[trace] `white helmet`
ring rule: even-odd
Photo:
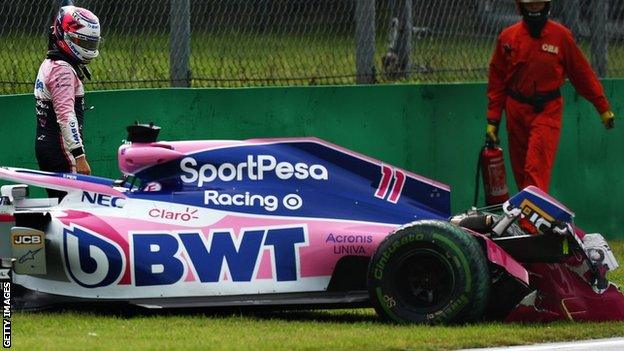
[[[80,63],[87,64],[99,55],[98,47],[101,40],[99,19],[90,11],[83,8],[72,6],[63,6],[59,11],[53,25],[53,33],[55,42],[59,49]]]

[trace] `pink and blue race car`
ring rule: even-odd
[[[187,308],[220,306],[357,307],[373,305],[382,319],[396,322],[453,323],[486,320],[528,321],[575,320],[624,320],[624,296],[606,278],[606,272],[619,266],[601,234],[587,234],[573,225],[573,213],[550,196],[533,187],[525,189],[500,206],[451,216],[449,186],[315,138],[256,139],[241,141],[157,142],[158,127],[151,125],[128,126],[129,138],[119,149],[118,159],[123,178],[116,180],[73,174],[63,174],[13,168],[0,168],[0,178],[19,184],[2,186],[0,209],[0,255],[3,265],[0,276],[14,284],[13,304],[16,308],[36,309],[65,304],[96,303],[121,303],[151,308]],[[28,198],[28,185],[64,191],[68,194],[61,200]],[[523,216],[538,229],[538,235],[528,235],[516,223]]]

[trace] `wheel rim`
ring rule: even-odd
[[[395,278],[395,285],[397,288],[397,297],[406,308],[420,312],[433,312],[445,306],[452,297],[454,290],[455,276],[451,264],[446,257],[431,249],[417,249],[403,255],[398,263]]]

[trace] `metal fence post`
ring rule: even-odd
[[[404,78],[408,78],[411,73],[412,42],[413,30],[412,0],[403,0],[403,6],[400,7],[400,12],[399,16],[400,20],[399,36],[398,43],[397,52],[399,59],[399,66],[402,71],[399,75]]]
[[[593,8],[591,23],[591,41],[592,65],[594,69],[599,77],[606,77],[608,68],[608,63],[607,59],[608,55],[608,39],[607,26],[609,19],[608,2],[604,0],[592,2]]]
[[[356,82],[359,84],[370,84],[375,83],[375,63],[374,59],[375,51],[375,0],[355,0],[356,4],[355,12],[356,28],[356,67],[357,75]]]
[[[566,3],[559,5],[563,7],[562,8],[563,23],[571,30],[576,40],[578,40],[581,36],[581,20],[580,11],[581,7],[580,0],[567,0]]]
[[[191,36],[190,29],[190,0],[170,0],[170,79],[172,87],[190,87],[190,40]]]

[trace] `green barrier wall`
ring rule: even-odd
[[[448,184],[452,187],[453,211],[460,211],[472,205],[476,160],[484,138],[485,84],[463,84],[459,85],[410,85],[217,89],[177,89],[92,92],[87,94],[87,104],[96,106],[86,114],[86,151],[95,175],[117,177],[116,150],[125,135],[125,126],[136,120],[154,122],[163,127],[160,140],[207,139],[240,139],[260,137],[297,136],[316,136]],[[590,231],[599,231],[610,237],[624,238],[624,219],[618,204],[624,197],[624,182],[621,176],[624,166],[624,123],[620,123],[616,129],[606,132],[592,106],[566,86],[564,93],[566,100],[564,125],[550,192],[576,212],[578,224]],[[0,165],[37,168],[33,148],[35,133],[34,102],[31,95],[0,96],[0,135],[2,142]],[[624,94],[624,80],[605,80],[605,87],[617,116],[623,116],[622,103],[616,98]],[[516,189],[508,166],[508,182],[513,193]]]

